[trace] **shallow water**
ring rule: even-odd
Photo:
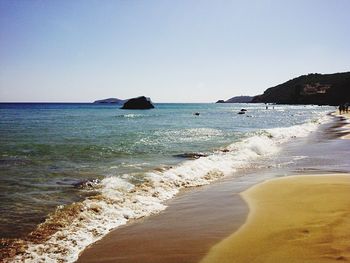
[[[88,223],[95,226],[98,234],[103,235],[108,229],[124,223],[129,218],[135,218],[165,209],[161,202],[173,196],[182,187],[206,184],[218,177],[233,172],[240,167],[247,166],[253,158],[276,152],[280,144],[294,137],[305,136],[311,131],[316,129],[318,119],[333,109],[332,107],[276,105],[268,110],[261,104],[156,104],[156,109],[143,111],[120,110],[114,105],[74,104],[0,104],[0,206],[1,220],[0,229],[1,237],[22,237],[35,228],[37,224],[44,221],[49,212],[54,212],[57,207],[75,202],[85,202],[84,207],[90,207],[88,196],[102,195],[104,202],[97,202],[102,212]],[[181,156],[188,153],[200,153],[210,156],[188,161]],[[76,187],[81,181],[99,179],[99,182],[80,187]],[[243,116],[236,113],[242,108],[249,110]],[[78,246],[78,250],[87,245],[83,243]],[[199,111],[200,116],[192,115]],[[109,205],[110,199],[115,204]]]

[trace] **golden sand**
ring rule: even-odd
[[[244,192],[243,196],[249,205],[250,211],[247,221],[239,230],[213,247],[201,263],[228,262],[247,263],[259,262],[278,263],[304,263],[345,262],[350,261],[350,174],[330,174],[324,175],[294,176],[271,180],[253,187]]]

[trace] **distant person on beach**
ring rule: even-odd
[[[348,113],[349,103],[346,103],[344,107],[344,111],[347,113]]]
[[[343,110],[343,106],[341,103],[338,108],[339,110],[339,114],[341,115]]]

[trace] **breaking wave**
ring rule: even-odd
[[[25,251],[10,261],[16,262],[65,262],[73,262],[77,260],[80,252],[90,244],[100,239],[111,230],[126,223],[131,219],[136,219],[160,212],[166,208],[165,201],[175,196],[182,188],[205,185],[226,175],[233,175],[237,169],[248,167],[250,163],[258,158],[275,154],[280,150],[283,144],[295,138],[305,137],[317,129],[320,124],[328,120],[327,116],[317,121],[285,128],[278,128],[262,130],[252,133],[240,141],[227,146],[227,147],[208,156],[204,156],[194,160],[189,160],[169,169],[145,173],[143,181],[137,184],[132,183],[132,175],[127,174],[120,177],[113,176],[102,179],[98,186],[99,194],[88,198],[82,202],[60,207],[42,224],[32,233],[36,238],[26,244]]]
[[[120,114],[122,115],[117,115],[116,118],[129,118],[127,119],[140,118],[146,116],[142,114]]]

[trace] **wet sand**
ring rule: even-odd
[[[246,179],[238,178],[234,180],[223,180],[212,185],[191,189],[181,194],[168,203],[169,207],[162,213],[130,224],[112,231],[108,235],[85,250],[79,258],[78,262],[120,262],[165,263],[197,262],[204,256],[210,248],[231,233],[238,229],[246,220],[248,208],[239,193],[254,183]]]
[[[319,176],[295,176],[271,180],[253,187],[243,193],[243,197],[249,205],[250,211],[247,222],[236,232],[213,247],[201,263],[228,262],[284,262],[288,263],[305,262],[313,263],[350,261],[350,201],[349,197],[350,189],[350,174],[331,174]]]
[[[340,114],[339,111],[336,111],[333,115],[338,117],[342,119],[348,123],[348,124],[345,125],[341,127],[341,132],[342,132],[346,135],[344,135],[340,138],[345,139],[350,139],[350,113],[344,113]]]
[[[347,134],[341,137],[344,139],[350,139],[350,123],[344,126],[343,127],[345,131]],[[350,120],[350,113],[347,113],[340,116],[344,116],[347,120]]]

